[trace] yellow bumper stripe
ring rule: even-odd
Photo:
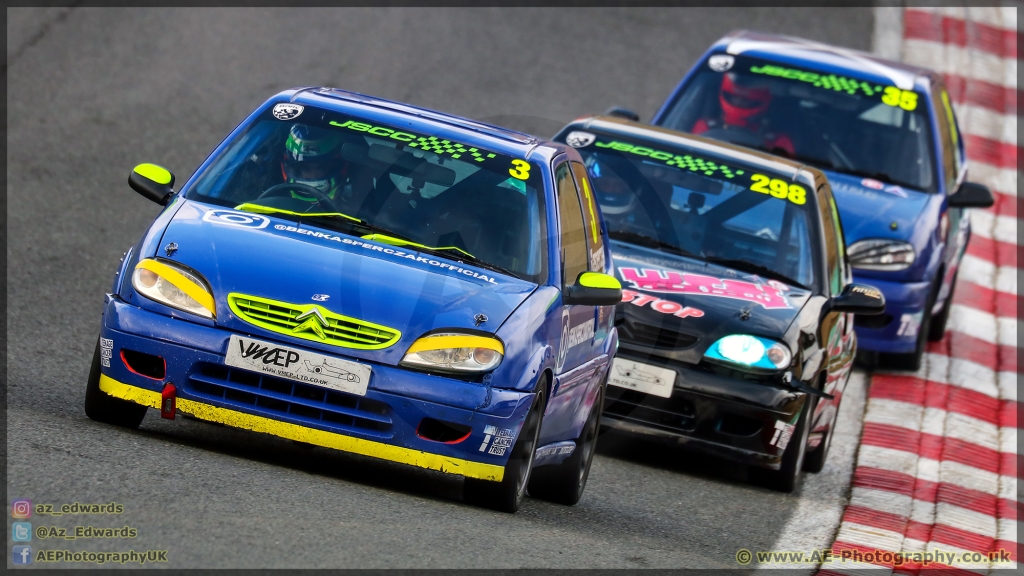
[[[460,459],[314,429],[259,416],[251,415],[178,397],[176,403],[177,410],[203,420],[263,433],[315,445],[468,477],[501,482],[505,467]],[[161,403],[160,393],[119,382],[105,375],[100,375],[100,389],[109,395],[159,410]]]

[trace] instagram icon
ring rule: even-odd
[[[12,501],[12,518],[20,518],[24,519],[31,518],[32,512],[32,505],[30,500],[21,499]]]

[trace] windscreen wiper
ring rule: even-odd
[[[732,259],[712,257],[704,257],[709,262],[733,268],[741,271],[753,273],[784,282],[794,286],[806,289],[807,287],[793,279],[770,268],[739,259]]]
[[[702,258],[702,256],[688,251],[675,245],[647,235],[629,231],[609,231],[609,238],[622,241],[665,250],[679,255],[697,258]]]

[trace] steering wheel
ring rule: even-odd
[[[296,190],[314,197],[317,199],[317,203],[327,207],[332,212],[341,212],[330,197],[324,192],[312,186],[300,183],[282,183],[270,187],[260,194],[256,200],[273,197],[285,196],[282,191],[287,190],[289,191]]]

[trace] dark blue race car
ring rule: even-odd
[[[881,59],[868,54],[788,37],[739,31],[718,40],[694,66],[655,115],[651,123],[782,155],[825,171],[839,207],[855,280],[881,288],[888,306],[884,315],[858,317],[856,325],[860,348],[891,367],[918,369],[926,342],[943,338],[958,267],[970,236],[970,223],[964,208],[992,206],[992,195],[984,186],[968,182],[963,142],[943,79],[936,72]]]
[[[473,121],[334,89],[317,88],[284,91],[262,105],[234,130],[177,192],[170,172],[153,164],[138,165],[128,180],[133,190],[166,207],[124,258],[108,295],[84,405],[90,419],[137,428],[149,407],[172,419],[175,413],[302,442],[464,476],[466,501],[514,513],[528,487],[530,495],[568,504],[576,504],[585,486],[597,436],[607,368],[618,343],[612,313],[623,292],[611,272],[607,241],[579,154],[572,148]]]

